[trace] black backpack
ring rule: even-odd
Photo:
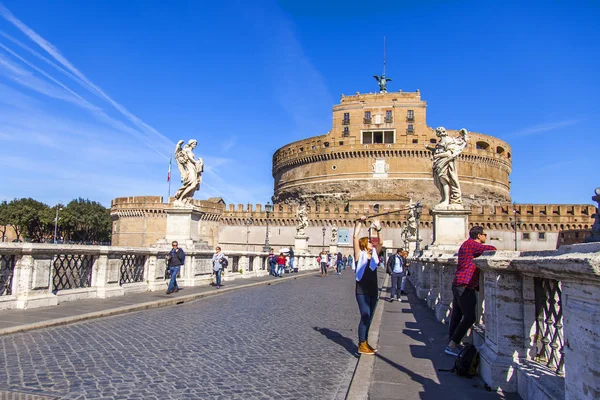
[[[474,345],[470,344],[466,344],[459,354],[456,359],[455,364],[451,371],[451,372],[455,372],[460,376],[470,377],[476,376],[480,361],[480,357],[479,353],[477,349]]]
[[[228,265],[228,261],[227,258],[223,257],[221,260],[221,265],[223,269],[226,269]]]

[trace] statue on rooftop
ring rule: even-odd
[[[457,171],[456,160],[465,147],[468,139],[468,131],[464,128],[459,131],[460,137],[449,137],[444,127],[439,127],[435,129],[436,135],[439,139],[435,146],[425,145],[427,149],[433,152],[433,173],[434,183],[440,192],[441,196],[441,202],[433,208],[439,209],[458,208],[462,208],[462,196]]]
[[[177,191],[174,196],[175,200],[173,204],[179,206],[192,205],[192,199],[195,191],[199,190],[202,178],[203,166],[203,160],[199,157],[197,160],[193,152],[197,145],[197,141],[193,139],[182,147],[184,140],[178,141],[175,151],[175,158],[181,177],[182,186]]]
[[[387,93],[387,89],[386,86],[388,81],[392,81],[392,79],[390,78],[386,78],[385,74],[380,75],[382,76],[374,75],[374,77],[378,82],[379,87],[380,89],[380,93]]]

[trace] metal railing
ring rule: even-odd
[[[85,288],[91,286],[92,272],[94,261],[94,257],[90,255],[80,254],[61,254],[55,256],[53,262],[53,275],[52,282],[53,292],[66,289]]]
[[[13,255],[0,255],[0,296],[5,295],[12,295],[12,281],[14,272],[15,262],[16,257]]]
[[[536,361],[542,363],[560,375],[564,375],[564,347],[563,332],[562,295],[560,282],[550,279],[538,278],[534,278],[535,298],[536,326],[536,342],[537,350]]]
[[[128,283],[144,282],[144,275],[146,259],[146,256],[142,255],[121,255],[120,279],[119,284],[122,285]]]
[[[370,118],[363,118],[363,124],[370,124],[372,123],[372,119]]]

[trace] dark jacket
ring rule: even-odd
[[[176,251],[172,250],[170,252],[168,256],[168,266],[180,266],[184,264],[185,256],[185,255],[184,251],[180,248],[179,247]]]
[[[386,263],[386,273],[390,275],[393,273],[394,265],[395,267],[396,254],[392,254],[388,259]],[[404,257],[400,256],[403,268],[407,267],[406,266],[406,261]]]

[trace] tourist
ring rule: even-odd
[[[282,252],[281,252],[279,256],[276,258],[277,266],[278,266],[277,271],[277,275],[275,276],[281,277],[284,275],[283,274],[285,267],[286,262],[286,258]]]
[[[338,252],[336,256],[336,262],[337,274],[341,276],[341,272],[343,264],[343,257],[341,253],[342,252]]]
[[[396,254],[389,257],[386,266],[386,271],[391,277],[392,283],[392,287],[389,301],[392,302],[395,300],[401,302],[401,292],[402,281],[404,277],[405,273],[405,260],[403,256],[404,249],[398,248]]]
[[[272,248],[271,247],[268,258],[269,268],[269,274],[273,276],[276,276],[276,266],[277,264],[276,257]]]
[[[294,253],[293,248],[290,247],[289,252],[289,263],[290,273],[293,273],[294,271],[294,257],[295,257]]]
[[[377,350],[368,344],[368,334],[378,297],[378,289],[377,268],[379,263],[379,259],[378,255],[381,250],[383,241],[381,232],[382,228],[377,218],[373,220],[372,227],[377,231],[377,244],[375,248],[368,237],[359,238],[362,223],[366,222],[366,217],[362,216],[355,224],[353,239],[354,258],[356,260],[356,267],[352,267],[357,271],[355,276],[356,282],[355,291],[360,313],[360,321],[358,329],[358,352],[362,354],[374,354]]]
[[[348,260],[346,256],[344,254],[342,261],[343,269],[345,270],[347,266]]]
[[[216,276],[216,288],[219,289],[221,285],[221,278],[222,270],[226,265],[226,259],[224,254],[218,245],[215,249],[215,253],[212,258],[213,267],[213,271]]]
[[[327,276],[327,254],[325,250],[323,250],[317,260],[320,264],[321,270],[321,277],[326,276]]]
[[[460,353],[460,343],[467,332],[476,321],[476,315],[477,297],[476,293],[479,289],[479,276],[480,272],[472,260],[478,257],[485,251],[496,250],[495,246],[485,245],[487,235],[481,226],[473,226],[469,232],[469,239],[462,244],[458,252],[458,263],[452,287],[453,296],[452,311],[449,327],[449,333],[450,341],[444,352],[451,355],[456,356]]]
[[[348,255],[347,260],[347,265],[351,267],[350,268],[354,269],[354,261],[352,255]]]
[[[404,272],[402,277],[401,286],[401,295],[406,295],[405,290],[405,285],[407,278],[410,274],[409,269],[410,264],[407,260],[408,256],[408,252],[409,251],[405,250],[402,252],[402,256],[404,263]]]
[[[178,292],[180,290],[177,283],[176,279],[182,265],[184,265],[185,258],[185,254],[182,248],[178,248],[178,242],[173,240],[172,245],[172,249],[166,257],[167,264],[169,269],[170,276],[171,276],[166,294],[168,295],[174,292]]]

